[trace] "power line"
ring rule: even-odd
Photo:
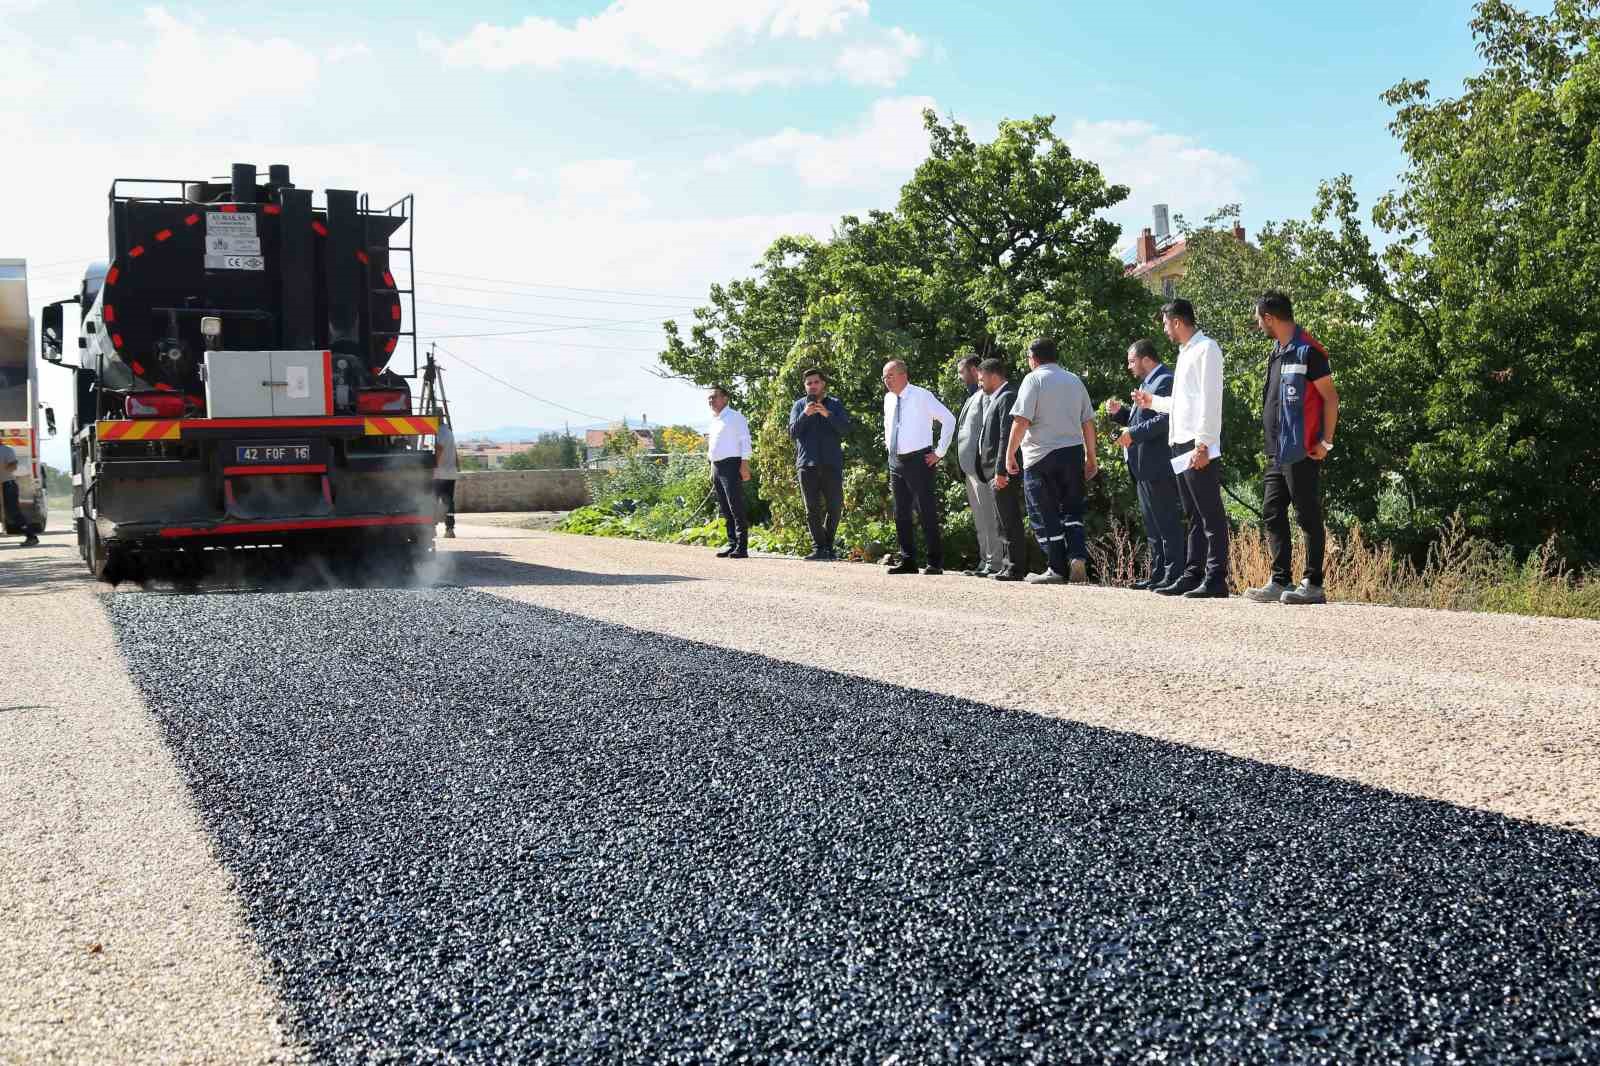
[[[570,303],[581,303],[608,306],[655,308],[683,313],[691,312],[694,308],[686,308],[678,304],[647,303],[634,301],[622,301],[570,296],[555,296],[532,293],[509,292],[498,289],[488,289],[431,282],[419,282],[418,284],[433,289],[444,289],[482,293],[503,296],[512,296],[522,299],[536,299]]]
[[[546,318],[595,320],[594,315],[570,315],[542,310],[523,310],[502,305],[490,305],[460,304],[430,299],[419,300],[418,303],[438,307],[447,307],[471,310],[494,311],[519,316],[541,316]],[[602,321],[630,323],[659,323],[660,319],[654,316],[647,318],[629,319],[625,320],[615,319],[606,319]]]
[[[526,320],[510,319],[433,310],[423,306],[418,316],[430,319],[447,319],[515,326],[538,325],[551,325],[543,322],[530,323]],[[590,330],[600,332],[618,332],[640,334],[657,334],[661,332],[660,327],[616,326],[588,325],[579,323],[554,326],[555,329]]]
[[[607,417],[585,412],[538,396],[478,366],[443,347],[435,345],[435,350],[488,378],[535,401],[590,419],[603,422],[612,421]]]
[[[530,282],[437,271],[418,271],[418,275],[481,281],[527,288],[542,288],[566,291],[665,298],[674,299],[698,300],[704,298],[698,295],[690,296],[652,292],[598,288],[590,288]]]

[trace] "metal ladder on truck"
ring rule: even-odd
[[[441,368],[436,361],[431,344],[423,368],[423,382],[419,414],[441,416],[445,425],[453,426],[453,420],[451,416]]]

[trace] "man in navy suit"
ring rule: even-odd
[[[1124,451],[1129,470],[1135,481],[1149,548],[1151,570],[1148,578],[1135,584],[1136,589],[1155,589],[1178,581],[1185,571],[1187,559],[1180,493],[1170,462],[1171,452],[1168,442],[1168,414],[1151,409],[1131,407],[1113,399],[1107,402],[1107,410],[1114,422],[1125,427],[1118,440]],[[1128,370],[1144,390],[1160,397],[1172,394],[1173,373],[1160,362],[1155,345],[1148,339],[1140,339],[1130,346],[1127,355]]]

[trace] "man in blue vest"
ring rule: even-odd
[[[1263,497],[1263,514],[1272,561],[1272,577],[1264,587],[1247,589],[1246,596],[1256,602],[1301,605],[1326,603],[1323,575],[1326,536],[1320,494],[1321,467],[1331,451],[1339,416],[1339,400],[1327,352],[1319,341],[1295,322],[1291,299],[1282,292],[1266,291],[1256,304],[1257,327],[1276,342],[1269,358],[1263,397],[1264,448],[1267,459]],[[1293,549],[1287,509],[1292,504],[1306,544],[1305,576],[1298,586],[1293,584]]]
[[[1186,570],[1187,556],[1179,488],[1170,464],[1171,452],[1168,440],[1169,413],[1126,405],[1115,399],[1107,401],[1107,410],[1114,422],[1125,427],[1118,439],[1136,486],[1149,549],[1150,577],[1133,585],[1137,589],[1154,589],[1177,582]],[[1127,351],[1127,368],[1142,389],[1156,396],[1171,396],[1173,373],[1161,363],[1154,343],[1147,339],[1139,339]]]

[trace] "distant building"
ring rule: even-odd
[[[620,424],[616,424],[606,429],[590,429],[586,431],[584,443],[585,463],[592,463],[603,457],[607,437],[627,427]],[[644,450],[652,450],[654,445],[653,431],[642,428],[629,430]]]
[[[535,447],[536,441],[500,442],[478,439],[478,440],[457,440],[457,451],[458,459],[463,467],[489,469],[501,469],[509,458]]]
[[[1124,255],[1125,276],[1136,278],[1155,294],[1169,300],[1179,295],[1179,284],[1186,272],[1187,241],[1168,232],[1167,205],[1155,206],[1155,227],[1142,230],[1131,252]],[[1235,238],[1242,242],[1246,240],[1246,229],[1236,223],[1233,230]]]

